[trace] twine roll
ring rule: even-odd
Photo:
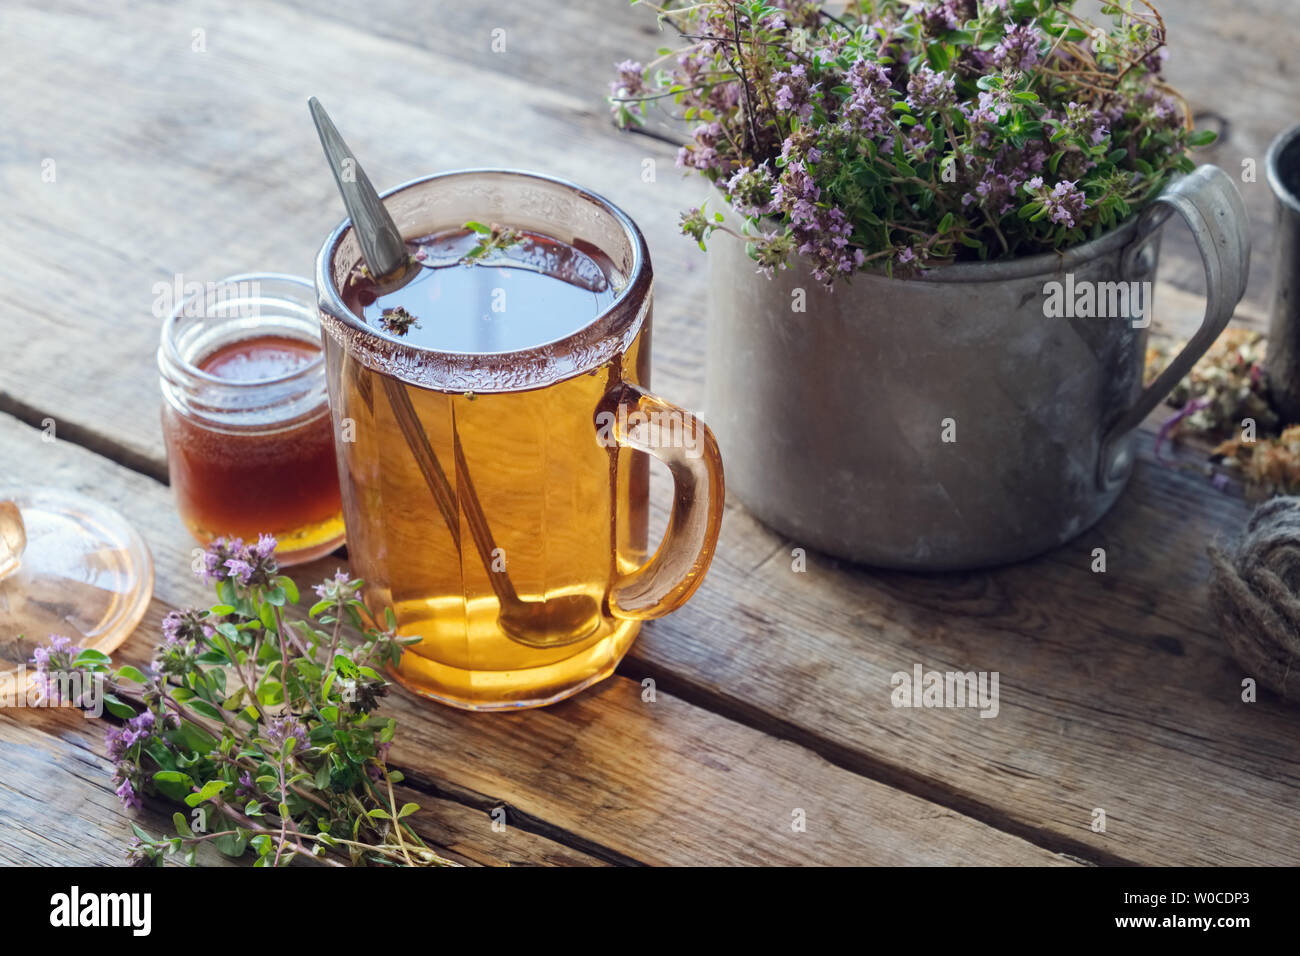
[[[1209,602],[1232,653],[1250,676],[1291,702],[1300,703],[1300,497],[1284,496],[1272,498],[1255,509],[1239,542],[1230,553],[1213,545],[1208,548],[1212,567]]]

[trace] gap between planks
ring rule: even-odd
[[[1043,828],[1030,826],[971,796],[946,787],[942,783],[810,732],[758,708],[719,694],[646,661],[625,657],[618,667],[617,674],[639,682],[647,678],[653,680],[657,688],[687,702],[764,733],[812,751],[834,766],[943,807],[995,829],[1085,865],[1110,866],[1139,866],[1137,862],[1099,849]]]

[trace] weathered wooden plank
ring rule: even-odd
[[[807,750],[662,693],[648,703],[639,684],[616,676],[599,688],[554,708],[511,715],[472,715],[421,701],[400,690],[390,694],[385,707],[400,723],[391,758],[415,784],[487,808],[502,803],[517,826],[536,829],[609,860],[655,863],[976,863],[1041,864],[1065,862],[1063,858],[956,813],[832,765]],[[139,528],[153,550],[156,566],[156,599],[149,619],[114,656],[137,664],[147,662],[160,616],[167,608],[211,601],[204,586],[190,572],[192,543],[172,508],[166,487],[67,442],[42,442],[40,432],[0,415],[5,480],[73,487],[115,505]],[[490,855],[495,835],[465,833],[458,840]],[[800,809],[807,814],[807,832],[793,832],[791,814]],[[322,577],[338,563],[327,559],[314,567]]]
[[[363,6],[342,2],[313,3],[302,0],[277,0],[284,5],[344,24],[353,31],[364,32],[462,63],[468,68],[534,83],[601,106],[617,62],[627,59],[650,61],[657,47],[673,44],[678,34],[669,26],[658,28],[654,11],[645,4],[635,5],[625,0],[574,0],[549,6],[512,3],[464,4],[413,4],[398,0],[376,0]]]
[[[90,721],[71,711],[25,710],[0,712],[0,862],[9,865],[90,865],[123,864],[131,835],[111,783],[112,767],[95,737],[86,726]],[[134,818],[147,832],[171,833],[170,817],[148,806]],[[202,847],[198,861],[204,866],[230,863],[210,847]]]
[[[125,863],[125,851],[131,839],[130,820],[159,837],[173,834],[170,812],[152,800],[139,812],[125,812],[111,789],[112,766],[103,753],[103,725],[69,709],[25,709],[0,714],[0,863],[15,865],[113,865]],[[601,860],[517,827],[494,833],[489,816],[475,807],[397,786],[398,802],[418,801],[424,810],[411,820],[419,836],[448,859],[468,865],[604,865]],[[201,846],[197,860],[201,866],[239,865],[209,847]]]
[[[546,86],[587,104],[594,111],[603,115],[607,109],[605,101],[616,64],[627,59],[651,63],[659,48],[679,46],[678,34],[668,23],[660,28],[652,8],[618,0],[575,0],[552,6],[513,3],[477,4],[412,4],[402,0],[381,0],[361,6],[345,3],[314,4],[306,0],[278,0],[297,9],[346,24],[351,29],[409,45],[480,71]],[[651,112],[650,131],[679,143],[690,134],[673,116],[681,111],[666,109]]]
[[[1169,80],[1184,94],[1207,128],[1223,130],[1221,141],[1197,154],[1198,161],[1216,163],[1235,176],[1250,215],[1254,251],[1246,299],[1258,310],[1267,311],[1274,283],[1273,238],[1275,204],[1263,170],[1267,145],[1281,130],[1300,121],[1296,101],[1300,83],[1300,51],[1295,44],[1294,4],[1286,0],[1157,0],[1168,30],[1170,54],[1166,69]],[[1203,287],[1198,259],[1185,230],[1168,230],[1170,257],[1163,262],[1163,277],[1181,288],[1195,290]]]

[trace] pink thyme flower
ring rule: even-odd
[[[726,189],[734,207],[746,216],[762,216],[771,212],[775,209],[774,192],[775,183],[769,169],[764,165],[756,167],[745,167],[738,170],[726,184]]]
[[[722,156],[717,149],[718,142],[723,136],[722,126],[717,121],[698,125],[694,131],[695,142],[682,147],[678,152],[677,166],[697,169],[703,172],[715,172],[720,175],[728,174],[734,165],[732,161]]]
[[[951,74],[935,71],[926,64],[922,64],[908,81],[908,104],[915,111],[940,110],[952,105],[955,101],[955,78]]]
[[[289,740],[293,740],[293,747],[289,755],[295,755],[308,748],[308,733],[306,729],[298,719],[292,715],[272,718],[266,732],[266,738],[278,748],[282,748]]]
[[[264,795],[257,787],[250,772],[246,770],[239,773],[238,780],[235,790],[235,797],[245,799],[261,799]]]
[[[56,704],[64,702],[62,696],[62,689],[67,683],[67,676],[74,670],[73,663],[79,649],[70,638],[62,635],[51,634],[45,644],[35,647],[30,662],[37,668],[31,682],[38,692],[38,697],[41,701]]]
[[[241,538],[219,538],[210,543],[205,550],[203,568],[199,575],[209,580],[229,580],[244,585],[269,586],[279,570],[274,554],[277,544],[276,539],[270,535],[262,534],[256,544],[246,545]]]
[[[319,598],[323,600],[337,600],[348,595],[351,591],[349,575],[344,569],[337,569],[334,575],[318,584],[313,585],[313,589]]]
[[[243,584],[248,584],[251,578],[253,571],[253,566],[246,560],[242,558],[231,558],[224,562],[229,571],[228,577],[236,578]]]
[[[846,77],[852,93],[843,105],[841,126],[845,131],[871,137],[879,136],[892,130],[890,112],[892,108],[891,85],[888,75],[882,67],[859,56],[849,68]]]
[[[1043,199],[1044,206],[1048,211],[1049,218],[1055,223],[1063,224],[1068,228],[1075,228],[1076,218],[1086,209],[1086,198],[1083,192],[1077,188],[1074,182],[1064,180],[1056,184],[1051,193]]]
[[[640,62],[628,59],[616,64],[616,70],[619,76],[613,83],[615,95],[628,96],[634,96],[644,92],[644,67]]]
[[[174,718],[166,718],[160,723],[153,711],[147,710],[128,720],[122,728],[111,728],[104,734],[107,753],[114,766],[113,782],[116,786],[115,792],[126,809],[140,809],[139,791],[146,785],[147,779],[139,763],[140,750],[152,741],[157,741],[170,748],[171,743],[161,734],[164,729],[177,727],[180,723]]]
[[[115,792],[125,809],[141,809],[142,803],[135,791],[129,779],[122,779]]]
[[[773,84],[777,86],[774,103],[778,110],[794,115],[806,122],[812,115],[814,108],[812,99],[817,91],[817,85],[809,83],[805,66],[798,63],[791,66],[788,71],[780,71],[773,75]]]
[[[270,558],[274,553],[277,547],[278,542],[273,536],[264,533],[259,535],[258,541],[254,548],[257,557],[263,560]]]
[[[1008,23],[1005,27],[1005,35],[994,50],[992,58],[994,65],[1004,70],[1018,69],[1023,71],[1031,69],[1039,62],[1040,56],[1039,48],[1044,36],[1033,23],[1017,25]]]

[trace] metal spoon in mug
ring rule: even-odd
[[[598,603],[587,595],[563,595],[548,599],[528,600],[520,598],[506,572],[493,570],[494,554],[499,554],[469,474],[458,434],[454,434],[455,475],[461,491],[460,500],[472,539],[499,605],[498,623],[505,634],[516,642],[535,647],[554,647],[578,641],[592,634],[600,622]],[[396,288],[408,281],[420,267],[409,254],[402,235],[364,171],[317,99],[312,96],[309,105],[320,140],[355,231],[369,273],[381,287]],[[379,376],[400,430],[459,550],[461,542],[456,494],[447,478],[412,405],[405,385],[388,375]]]

